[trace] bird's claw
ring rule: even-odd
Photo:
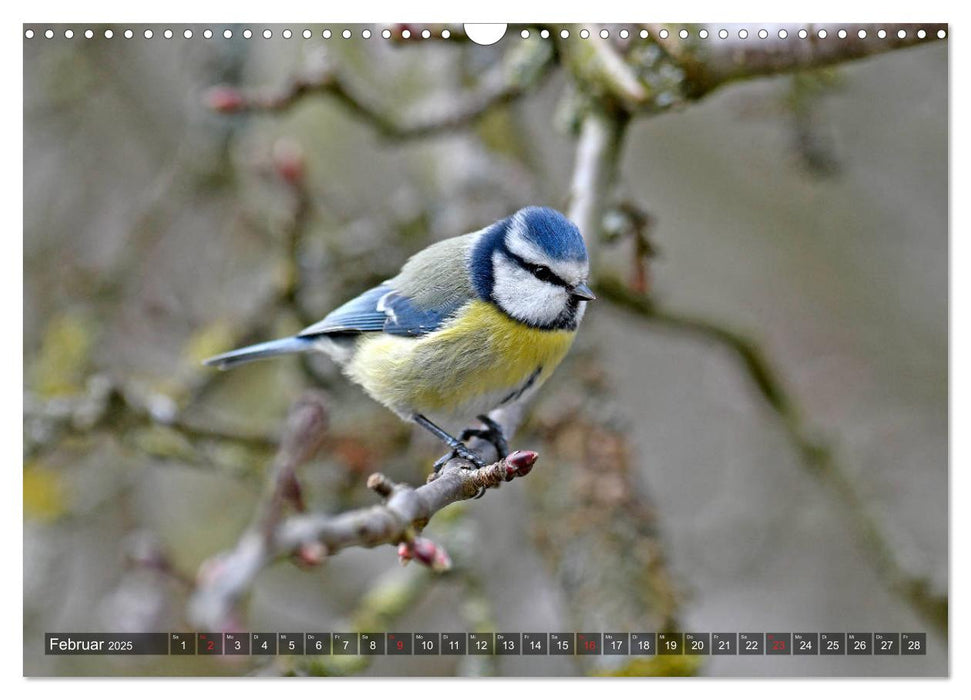
[[[463,431],[459,438],[462,442],[437,460],[434,464],[434,472],[436,476],[451,459],[460,458],[466,460],[478,468],[486,467],[484,460],[474,451],[462,443],[472,438],[478,438],[489,442],[495,447],[499,459],[503,459],[509,455],[509,445],[503,433],[501,426],[486,415],[481,415],[476,417],[486,428],[469,428]],[[486,487],[481,487],[473,498],[477,499],[482,497],[486,491]]]
[[[482,468],[486,466],[485,463],[479,455],[463,444],[459,444],[449,452],[443,455],[434,463],[433,467],[436,474],[452,459],[459,458],[467,461],[471,463],[477,468]]]
[[[509,445],[504,435],[502,427],[496,422],[486,415],[480,415],[476,418],[487,427],[485,429],[467,428],[461,433],[460,438],[463,442],[474,437],[488,441],[496,448],[499,459],[504,459],[509,453]]]

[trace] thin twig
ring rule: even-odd
[[[765,39],[757,37],[754,30],[743,40],[734,30],[724,39],[712,37],[706,40],[684,40],[677,34],[681,25],[668,25],[667,38],[660,38],[665,25],[648,25],[651,37],[685,72],[685,94],[690,99],[697,99],[721,86],[734,81],[828,66],[851,61],[907,47],[939,40],[937,32],[948,29],[946,24],[788,24],[775,26]],[[807,33],[806,39],[798,37],[801,29]],[[786,38],[779,38],[779,30],[786,31]],[[879,30],[887,32],[884,38],[879,38]],[[840,30],[847,32],[843,39],[838,36]],[[920,29],[925,32],[924,38],[917,35]],[[713,36],[717,29],[714,25],[711,30]],[[820,38],[820,31],[825,32],[825,38]]]
[[[530,472],[537,456],[534,452],[514,452],[505,459],[480,469],[462,468],[455,459],[447,464],[437,478],[417,488],[401,484],[392,485],[386,503],[335,515],[311,514],[294,516],[277,522],[269,532],[265,526],[252,528],[245,533],[233,550],[216,556],[203,566],[198,586],[189,603],[189,617],[200,628],[221,629],[230,618],[236,603],[249,587],[257,574],[267,565],[278,558],[312,552],[317,564],[324,557],[349,547],[371,547],[409,541],[439,511],[451,504],[474,497],[482,488],[489,489]],[[372,482],[387,481],[384,477],[372,477]]]
[[[248,449],[266,450],[275,449],[278,441],[274,435],[221,428],[190,420],[167,396],[146,394],[116,383],[102,375],[94,375],[88,381],[86,393],[75,396],[42,400],[29,392],[24,396],[25,451],[27,456],[55,449],[64,438],[91,435],[103,431],[112,432],[154,426],[175,430],[190,442],[211,441],[237,444]]]
[[[807,468],[832,489],[842,502],[863,546],[870,557],[880,577],[892,591],[904,598],[941,636],[946,636],[948,621],[948,599],[932,592],[930,582],[925,578],[912,576],[898,562],[888,537],[870,512],[844,464],[838,459],[836,448],[815,434],[803,419],[794,399],[756,341],[717,322],[674,312],[658,307],[651,298],[631,290],[620,280],[609,275],[601,275],[595,287],[597,293],[604,299],[646,321],[677,331],[714,341],[733,351],[762,397],[779,418],[791,443],[795,447]]]
[[[653,92],[610,42],[598,39],[584,40],[576,36],[579,32],[576,27],[571,27],[569,35],[575,38],[561,38],[560,28],[554,29],[558,50],[563,61],[585,93],[597,99],[603,106],[618,105],[629,111],[635,111],[653,97]],[[596,27],[588,27],[587,32],[596,33]]]
[[[277,112],[286,110],[306,96],[316,94],[331,96],[386,138],[400,140],[442,135],[467,127],[492,110],[517,99],[543,79],[553,66],[553,53],[545,42],[525,43],[516,51],[511,51],[506,61],[486,73],[475,88],[446,100],[432,98],[408,110],[405,117],[395,116],[390,109],[379,105],[330,65],[296,76],[281,90],[244,90],[227,86],[215,86],[207,94],[206,102],[214,111],[230,114],[248,112]]]

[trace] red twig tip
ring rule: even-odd
[[[234,88],[227,86],[215,86],[206,91],[204,99],[206,105],[212,110],[221,113],[233,113],[239,111],[244,107],[245,103],[244,97],[240,91]]]
[[[509,454],[505,459],[506,471],[505,481],[510,481],[514,478],[524,476],[530,473],[538,457],[538,453],[527,450],[518,450]]]
[[[315,567],[322,564],[327,555],[327,548],[324,544],[315,541],[302,544],[295,552],[295,557],[298,564],[304,567],[309,568]]]
[[[452,563],[450,557],[444,548],[428,539],[419,537],[410,542],[399,543],[398,550],[399,561],[404,565],[413,558],[436,572],[443,572],[451,569]]]
[[[296,185],[303,181],[306,171],[306,161],[304,152],[301,146],[294,141],[287,139],[280,139],[274,145],[272,151],[272,160],[278,176],[290,185]]]

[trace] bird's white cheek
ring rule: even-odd
[[[498,305],[512,317],[537,325],[551,324],[560,316],[568,301],[568,293],[561,287],[543,282],[518,266],[506,265],[497,265],[495,269],[495,278],[493,295]]]

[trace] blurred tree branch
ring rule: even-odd
[[[731,350],[739,359],[745,371],[767,404],[779,418],[789,440],[798,452],[804,465],[834,492],[841,501],[862,545],[888,588],[905,599],[941,636],[946,636],[948,621],[948,598],[933,593],[930,582],[923,578],[912,576],[899,563],[887,536],[870,512],[846,468],[838,458],[836,447],[813,433],[804,420],[784,382],[772,366],[757,341],[718,322],[673,312],[657,305],[649,296],[632,290],[620,280],[608,274],[599,274],[595,288],[599,296],[641,319],[658,326],[717,343]]]
[[[681,39],[678,33],[682,25],[648,25],[652,39],[685,72],[681,88],[688,99],[699,99],[717,88],[734,81],[811,69],[849,62],[903,48],[939,40],[936,32],[948,29],[946,24],[861,25],[821,24],[790,24],[777,26],[765,39],[753,36],[744,39],[731,34],[725,39],[715,38],[713,28],[711,37],[702,41],[694,34],[687,39]],[[787,33],[786,39],[777,36],[780,29]],[[805,39],[799,37],[800,29],[808,32]],[[887,32],[885,39],[878,36],[880,29]],[[838,37],[839,30],[847,31],[845,38]],[[666,38],[660,38],[663,29],[669,30]],[[926,33],[923,38],[917,34],[921,29]],[[826,38],[819,38],[822,30]]]
[[[407,110],[405,116],[396,116],[389,108],[378,105],[325,60],[307,69],[280,90],[243,90],[226,86],[218,86],[207,92],[207,102],[212,109],[227,114],[247,112],[270,112],[286,110],[303,97],[314,94],[330,95],[379,133],[387,138],[400,140],[439,135],[466,127],[492,110],[518,98],[534,87],[546,76],[553,65],[551,48],[545,41],[525,42],[515,50],[508,52],[502,63],[485,73],[474,88],[447,100],[433,97]]]
[[[437,512],[454,503],[475,497],[481,489],[497,488],[501,483],[529,473],[537,457],[535,453],[518,451],[487,467],[475,469],[460,460],[452,460],[429,483],[416,488],[392,482],[381,474],[372,474],[367,485],[386,501],[380,505],[349,511],[335,516],[313,513],[283,518],[287,502],[303,509],[295,473],[300,465],[312,457],[321,444],[326,411],[321,400],[311,393],[294,406],[253,524],[242,536],[233,550],[214,556],[201,567],[197,585],[189,604],[189,619],[200,628],[225,629],[232,619],[236,604],[252,584],[254,578],[264,567],[281,557],[294,556],[299,564],[317,566],[328,556],[348,547],[372,547],[382,544],[400,544],[398,554],[403,561],[414,559],[438,571],[450,568],[450,559],[444,549],[417,534]]]
[[[71,397],[60,397],[44,400],[30,393],[25,394],[24,409],[25,433],[25,451],[28,456],[55,448],[64,438],[82,436],[104,431],[123,433],[138,427],[159,426],[175,430],[193,444],[203,441],[233,442],[249,449],[270,450],[276,448],[277,440],[273,435],[258,433],[246,433],[236,429],[223,429],[189,420],[167,396],[142,392],[116,383],[102,375],[95,375],[89,379],[86,393]]]

